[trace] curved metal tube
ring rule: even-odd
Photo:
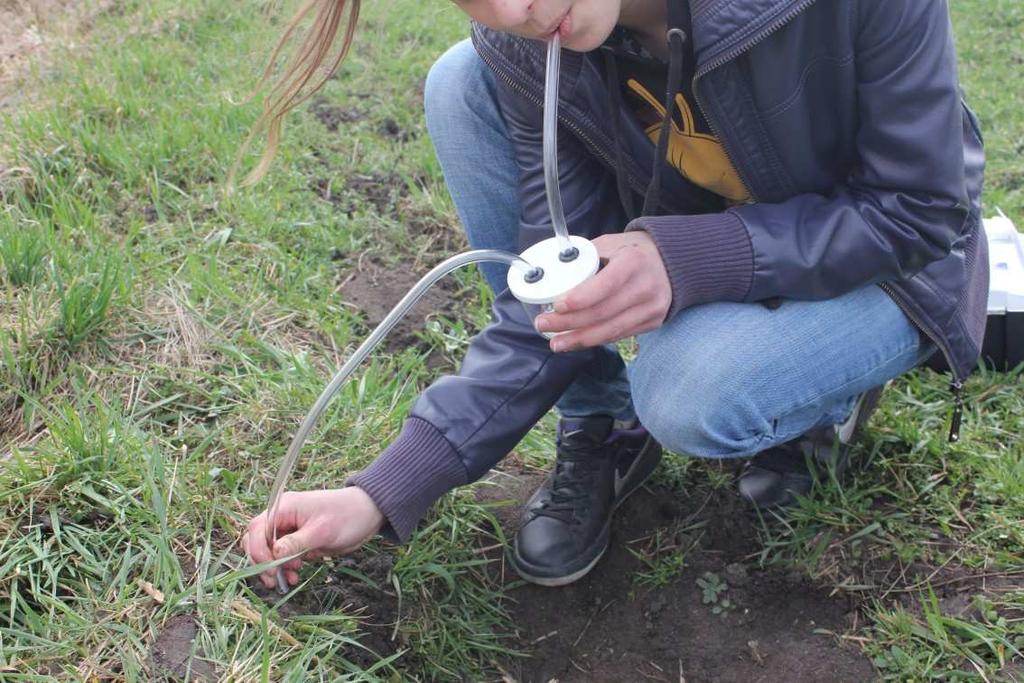
[[[559,185],[557,142],[558,130],[558,106],[560,59],[560,38],[557,31],[548,43],[547,51],[543,123],[543,160],[546,192],[550,216],[561,254],[571,255],[576,251],[570,242]]]
[[[480,262],[499,262],[532,273],[536,270],[519,256],[507,251],[492,249],[483,249],[465,252],[449,258],[435,267],[420,279],[416,284],[396,305],[333,377],[305,417],[294,437],[279,468],[267,505],[268,514],[267,541],[272,548],[277,539],[276,519],[282,493],[295,466],[302,448],[316,423],[334,396],[346,382],[351,374],[404,316],[408,311],[435,283],[448,274],[463,266]],[[283,569],[279,569],[277,575],[277,591],[282,594],[289,591]]]

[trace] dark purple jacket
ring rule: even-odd
[[[614,132],[599,54],[565,52],[562,56],[559,163],[562,196],[571,233],[592,237],[634,228],[648,231],[658,245],[673,287],[672,315],[689,306],[718,301],[755,302],[778,297],[811,300],[829,299],[874,282],[880,285],[940,350],[958,385],[976,363],[983,334],[988,284],[986,243],[979,215],[984,156],[976,120],[961,100],[947,1],[941,0],[690,0],[697,62],[694,89],[699,105],[755,201],[727,210],[677,173],[663,173],[659,216],[639,218],[628,225],[616,190]],[[511,450],[595,355],[592,350],[556,355],[535,331],[518,303],[505,291],[494,304],[494,321],[473,341],[458,375],[440,378],[422,394],[398,439],[372,464],[349,481],[368,491],[391,523],[386,535],[405,541],[430,504],[448,490],[481,477]],[[497,75],[500,102],[520,165],[521,246],[552,236],[544,191],[541,138],[545,45],[474,25],[476,50]],[[631,115],[623,111],[620,138],[626,157],[621,169],[634,193],[642,193],[650,179],[655,147]]]

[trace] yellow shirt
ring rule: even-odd
[[[667,160],[689,181],[722,197],[730,204],[746,203],[751,197],[700,110],[692,93],[693,64],[689,64],[689,72],[684,72],[681,87],[675,98],[677,106],[672,119],[667,150]],[[624,30],[615,35],[615,49],[621,86],[627,107],[633,111],[653,143],[657,144],[665,109],[663,105],[668,66],[653,57]]]
[[[702,132],[698,124],[700,118],[695,115],[684,94],[680,92],[675,97],[677,108],[671,124],[666,158],[682,175],[694,183],[723,197],[730,204],[749,202],[750,196],[718,140],[710,131]],[[645,130],[653,143],[657,144],[665,111],[663,104],[637,79],[631,77],[627,82],[629,92],[657,113],[657,121],[645,125]]]

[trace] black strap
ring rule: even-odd
[[[662,170],[667,163],[668,130],[675,112],[675,95],[679,90],[680,81],[685,64],[696,64],[693,42],[690,38],[691,22],[689,0],[667,0],[669,27],[666,37],[670,50],[669,72],[666,87],[665,105],[666,115],[662,122],[656,149],[651,181],[645,193],[641,215],[648,215],[658,207]],[[624,170],[624,155],[620,134],[622,129],[621,116],[622,102],[616,57],[613,47],[604,46],[606,81],[614,134],[617,190],[623,207],[629,220],[636,217],[633,193],[627,182]],[[687,181],[692,187],[694,205],[709,211],[721,200],[708,190]]]
[[[676,110],[676,95],[679,91],[685,60],[692,60],[694,53],[690,36],[690,13],[688,0],[667,0],[667,6],[669,25],[666,38],[670,52],[670,59],[664,104],[665,114],[662,122],[657,145],[651,182],[647,189],[641,214],[647,216],[658,208],[662,170],[668,163],[666,158],[670,127]]]
[[[603,50],[605,61],[608,98],[612,117],[616,171],[617,190],[628,221],[632,221],[636,216],[633,194],[627,183],[624,168],[624,157],[621,138],[622,125],[621,120],[622,99],[619,80],[618,68],[613,49],[606,46]]]
[[[680,29],[685,33],[686,53],[687,63],[691,64],[695,64],[695,56],[692,38],[692,20],[690,6],[690,0],[667,0],[668,26],[669,30],[676,28]]]

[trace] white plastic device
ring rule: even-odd
[[[520,255],[531,265],[543,269],[543,277],[533,282],[529,281],[524,272],[518,269],[510,269],[506,278],[510,291],[524,306],[532,320],[541,313],[553,311],[554,304],[574,288],[598,272],[600,261],[596,247],[587,239],[577,236],[569,236],[570,242],[578,251],[577,257],[569,261],[562,261],[560,244],[558,238],[550,238],[532,246]],[[552,333],[540,333],[549,339],[556,335]]]
[[[1018,232],[1013,222],[1000,211],[998,215],[984,220],[984,225],[987,236],[990,266],[990,286],[988,302],[988,315],[1024,312],[1024,236]]]
[[[1009,370],[1024,362],[1024,236],[1019,233],[1011,220],[999,210],[998,215],[984,220],[989,256],[990,283],[985,334],[981,356],[986,363],[997,370]]]

